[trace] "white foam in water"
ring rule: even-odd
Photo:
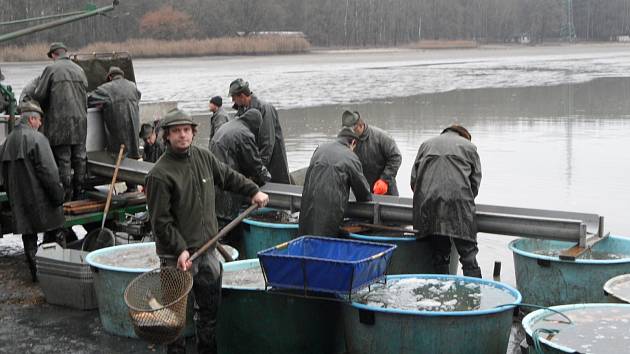
[[[515,299],[510,293],[505,290],[491,286],[462,280],[446,280],[426,278],[402,278],[388,281],[386,285],[382,284],[373,285],[370,290],[366,289],[359,292],[357,302],[375,307],[405,310],[436,311],[442,312],[453,311],[466,311],[492,308],[500,305],[512,303]]]

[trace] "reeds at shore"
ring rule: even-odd
[[[221,55],[254,55],[293,54],[306,52],[311,48],[310,44],[305,38],[282,36],[261,36],[257,37],[228,37],[208,39],[195,39],[172,41],[148,39],[132,39],[121,43],[107,42],[97,42],[79,49],[69,48],[70,52],[77,53],[110,52],[130,52],[134,58],[179,57]],[[38,43],[25,46],[0,46],[0,61],[10,62],[23,61],[35,61],[46,60],[46,54],[48,50],[48,43]]]

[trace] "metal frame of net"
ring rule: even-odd
[[[136,335],[141,338],[152,343],[161,344],[167,344],[173,342],[181,335],[186,323],[187,298],[193,284],[193,278],[190,272],[185,272],[173,267],[162,267],[143,274],[134,279],[127,287],[124,294],[124,299],[127,306]]]

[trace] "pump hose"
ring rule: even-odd
[[[534,349],[537,354],[545,354],[540,343],[540,334],[556,334],[560,331],[556,329],[548,329],[540,327],[533,331],[531,336],[534,343]],[[559,315],[567,320],[566,324],[573,324],[572,320],[565,314],[557,310],[548,307],[531,304],[522,303],[518,304],[511,303],[513,304],[504,304],[496,306],[495,308],[510,306],[521,307],[529,307],[539,309],[544,309]]]

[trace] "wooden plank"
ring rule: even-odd
[[[575,261],[579,257],[586,253],[587,251],[591,250],[594,245],[603,240],[607,238],[610,234],[606,234],[602,237],[595,235],[586,239],[586,247],[581,247],[577,244],[571,247],[560,252],[559,257],[562,260]]]

